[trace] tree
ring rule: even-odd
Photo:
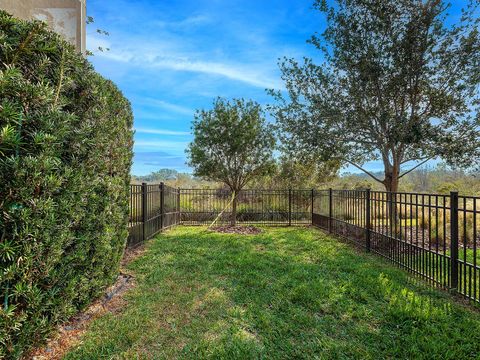
[[[260,178],[256,178],[251,185],[257,188],[286,189],[308,189],[317,188],[336,178],[339,168],[338,162],[323,162],[307,161],[303,158],[299,159],[290,156],[282,155],[276,162],[274,170],[272,173]]]
[[[326,15],[327,23],[326,30],[321,34],[316,34],[308,41],[323,53],[324,62],[318,66],[309,58],[301,64],[294,60],[285,58],[280,65],[289,100],[281,92],[269,91],[279,101],[270,108],[278,123],[286,151],[313,154],[321,161],[337,159],[344,165],[351,164],[384,185],[387,191],[397,192],[400,178],[431,159],[440,157],[450,165],[468,167],[478,162],[480,140],[478,87],[480,75],[480,43],[477,13],[478,2],[471,1],[462,13],[461,21],[453,25],[446,25],[448,4],[440,0],[336,0],[333,6],[327,5],[327,1],[316,0],[315,7]],[[364,162],[381,159],[384,166],[384,179],[380,178],[363,168]],[[408,170],[402,169],[414,165]]]
[[[231,102],[218,97],[213,104],[213,109],[197,111],[192,127],[194,139],[187,149],[189,160],[188,164],[193,167],[195,175],[210,180],[224,183],[232,192],[232,211],[231,224],[236,225],[237,194],[250,181],[255,177],[265,175],[271,171],[273,164],[273,152],[275,141],[272,127],[266,123],[261,107],[258,103],[241,99],[235,99]]]
[[[164,168],[157,171],[155,171],[147,175],[143,176],[139,176],[135,177],[135,180],[140,181],[150,182],[152,183],[165,182],[169,180],[173,180],[177,178],[179,174],[177,170],[172,169]]]

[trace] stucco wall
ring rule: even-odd
[[[57,32],[63,35],[69,41],[76,46],[79,51],[85,52],[85,44],[86,0],[0,0],[0,7],[17,17],[25,19],[31,19],[33,18],[45,21]]]

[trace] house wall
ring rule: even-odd
[[[36,19],[46,21],[53,30],[64,36],[66,40],[74,44],[79,51],[85,52],[86,43],[86,0],[0,0],[0,8],[5,10],[15,16],[24,19]]]

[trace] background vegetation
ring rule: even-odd
[[[127,237],[128,189],[132,152],[132,115],[130,105],[113,83],[104,79],[94,71],[91,65],[56,33],[49,31],[44,23],[20,21],[0,10],[0,290],[2,304],[0,310],[0,357],[17,358],[33,344],[38,344],[49,332],[53,325],[71,316],[101,293],[104,287],[115,279]]]
[[[280,160],[276,163],[273,174],[254,179],[248,188],[283,189],[325,189],[331,187],[335,189],[362,189],[369,188],[377,190],[384,190],[383,186],[365,174],[359,173],[348,173],[338,174],[336,168],[322,167]],[[443,164],[432,166],[423,166],[408,174],[400,180],[399,191],[409,191],[413,192],[446,194],[455,190],[464,195],[480,195],[480,173],[453,169]],[[138,183],[145,181],[153,183],[164,182],[171,186],[185,188],[221,188],[223,184],[203,180],[188,173],[182,173],[169,169],[162,169],[145,176],[132,176],[132,181]],[[374,174],[380,178],[383,174],[379,172]]]

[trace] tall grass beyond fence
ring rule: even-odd
[[[248,189],[239,191],[237,198],[237,214],[236,219],[239,223],[255,225],[269,225],[273,226],[307,224],[311,224],[311,207],[313,195],[312,190],[270,190]],[[230,222],[232,215],[232,191],[223,189],[180,189],[181,215],[181,223],[191,225],[202,225],[212,223],[217,217],[221,213],[218,223],[222,224]]]
[[[448,195],[409,193],[393,193],[365,190],[270,190],[248,189],[238,193],[237,222],[242,224],[275,226],[302,225],[311,224],[343,237],[360,246],[387,259],[437,286],[457,292],[470,299],[480,303],[480,276],[478,247],[480,230],[480,197],[460,196],[455,191]],[[228,223],[232,217],[231,191],[223,189],[174,189],[163,184],[151,185],[131,185],[129,232],[129,244],[133,245],[153,236],[163,229],[179,224],[194,225],[210,224],[220,214],[218,224]]]

